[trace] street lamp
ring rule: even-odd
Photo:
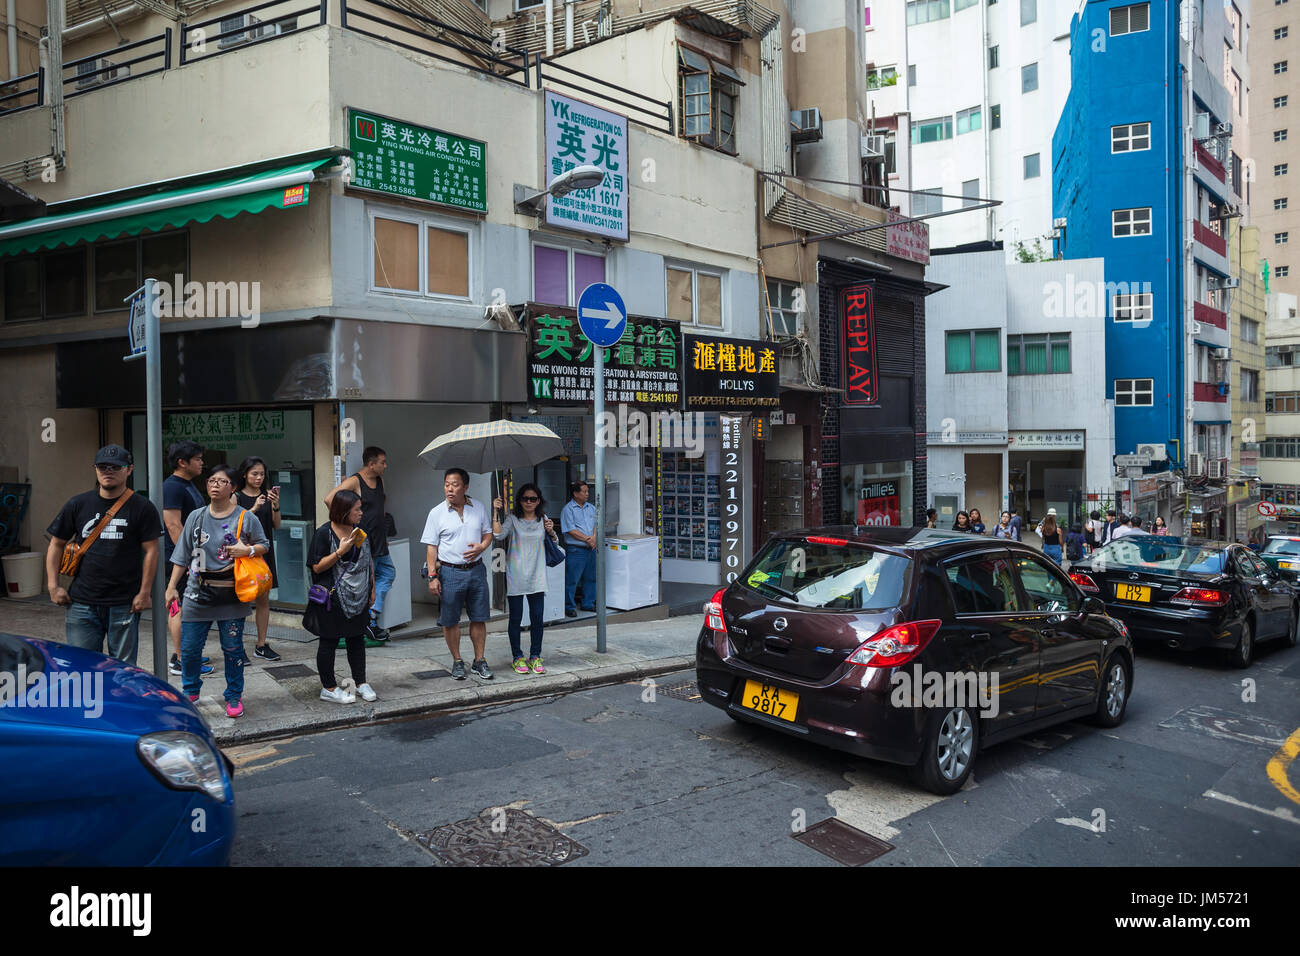
[[[602,169],[593,165],[581,165],[569,170],[554,178],[545,190],[536,190],[518,183],[514,185],[515,212],[524,215],[540,215],[543,202],[547,196],[560,197],[575,191],[593,188],[600,185],[604,180],[605,173]]]

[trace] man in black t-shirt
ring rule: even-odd
[[[173,550],[189,514],[204,505],[203,497],[192,483],[204,470],[203,447],[193,441],[181,440],[169,446],[167,463],[172,464],[174,471],[163,481],[163,522],[166,529],[164,555],[165,566],[170,568]],[[181,676],[180,654],[181,622],[179,608],[175,614],[168,608],[168,626],[172,649],[168,672],[174,675]],[[200,669],[202,674],[210,673],[212,669],[205,657]],[[183,593],[186,579],[182,577],[179,591]]]
[[[67,590],[60,585],[58,571],[64,549],[69,540],[84,541],[127,492],[127,480],[133,470],[130,453],[117,444],[101,448],[94,459],[98,488],[69,498],[47,530],[51,538],[46,557],[48,592],[53,603],[68,608],[65,621],[66,644],[102,653],[106,639],[110,655],[132,666],[137,661],[139,613],[149,606],[158,559],[158,541],[163,529],[156,507],[143,495],[131,493],[82,555],[77,574]]]

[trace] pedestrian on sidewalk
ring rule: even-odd
[[[1010,523],[1011,515],[1009,511],[1002,511],[999,522],[994,528],[993,533],[994,538],[1010,539],[1012,535],[1012,529]]]
[[[544,608],[547,586],[547,569],[544,537],[548,537],[558,546],[559,540],[552,520],[544,514],[545,501],[538,486],[528,482],[519,488],[513,510],[502,523],[501,516],[503,502],[501,498],[494,499],[493,533],[496,541],[503,542],[507,549],[506,567],[507,599],[509,610],[508,633],[512,651],[513,671],[521,674],[546,672],[541,654],[544,626]],[[528,602],[530,621],[530,648],[528,658],[523,657],[521,643],[521,624],[525,596]]]
[[[336,489],[331,496],[329,520],[316,529],[308,550],[307,563],[312,575],[312,589],[303,617],[303,627],[318,638],[317,667],[322,686],[320,699],[342,704],[355,703],[355,695],[338,686],[334,670],[338,642],[343,639],[356,693],[369,703],[378,699],[366,676],[365,637],[369,621],[369,609],[373,603],[376,577],[367,534],[360,526],[363,519],[363,499],[359,494],[345,489]],[[326,596],[321,603],[313,599],[323,592]]]
[[[172,555],[171,579],[165,597],[169,605],[177,600],[179,583],[184,576],[186,584],[181,603],[181,665],[184,691],[196,702],[201,691],[200,660],[210,626],[215,620],[225,663],[225,714],[232,719],[242,716],[243,666],[244,653],[242,639],[245,618],[251,613],[254,604],[241,602],[236,594],[234,564],[236,558],[265,555],[269,545],[261,524],[254,514],[235,502],[237,471],[227,464],[215,465],[207,482],[209,505],[189,513]]]
[[[1018,513],[1016,508],[1010,508],[1010,518],[1009,522],[1010,534],[1009,536],[1011,540],[1022,541],[1022,520]]]
[[[959,510],[956,515],[952,529],[954,531],[965,532],[969,533],[972,530],[968,513],[964,510]]]
[[[1163,536],[1168,534],[1168,528],[1163,517],[1158,516],[1154,519],[1153,534]]]
[[[571,499],[561,511],[561,524],[566,552],[566,586],[565,597],[566,617],[576,617],[578,610],[575,594],[580,584],[582,593],[582,610],[595,611],[595,553],[597,510],[588,500],[590,492],[588,483],[580,479],[571,484]]]
[[[451,468],[445,473],[444,486],[445,500],[430,511],[421,540],[425,545],[430,576],[429,589],[441,602],[440,624],[453,659],[452,678],[463,681],[468,674],[460,653],[460,619],[463,609],[469,613],[474,659],[470,669],[480,681],[494,678],[485,658],[486,623],[490,614],[488,579],[482,556],[493,542],[492,522],[486,508],[467,496],[469,477],[465,469]]]
[[[175,545],[190,514],[204,506],[203,498],[192,482],[205,471],[203,446],[188,440],[180,440],[169,446],[167,462],[173,465],[173,472],[163,481],[163,521],[166,531],[164,539],[164,559],[169,577]],[[169,674],[181,677],[181,618],[179,604],[167,603],[168,627],[172,653],[169,662]],[[205,656],[201,665],[201,673],[205,675],[214,671]],[[183,573],[177,592],[183,594],[187,583]]]
[[[1099,511],[1095,510],[1089,514],[1089,520],[1085,523],[1084,530],[1088,552],[1090,553],[1100,547],[1105,533],[1104,526],[1101,520],[1101,515]]]
[[[1106,512],[1106,521],[1104,527],[1104,532],[1102,542],[1103,546],[1110,543],[1114,538],[1114,533],[1121,525],[1114,508],[1108,508]]]
[[[341,490],[347,490],[359,495],[363,505],[363,515],[360,526],[367,536],[375,569],[375,599],[370,611],[369,630],[374,639],[380,641],[390,640],[390,632],[379,625],[385,599],[396,576],[395,566],[389,552],[387,529],[388,525],[385,488],[383,478],[388,464],[385,451],[377,446],[368,446],[362,452],[363,468],[348,477],[324,499],[327,507],[331,506],[333,497]]]
[[[984,535],[987,529],[982,520],[982,516],[978,508],[972,508],[969,515],[971,532],[978,535]]]
[[[279,494],[279,486],[266,487],[267,469],[265,461],[261,457],[251,456],[242,461],[238,471],[236,482],[239,489],[236,495],[236,502],[242,507],[252,511],[261,524],[268,538],[269,549],[265,556],[272,580],[272,590],[278,585],[274,548],[274,531],[280,527],[281,521]],[[269,625],[269,591],[256,600],[254,614],[257,632],[256,656],[270,662],[278,661],[282,658],[267,644],[267,633]],[[250,663],[245,653],[244,664]]]
[[[1062,536],[1058,526],[1054,508],[1050,509],[1043,522],[1038,526],[1037,531],[1041,538],[1044,553],[1059,566],[1061,566],[1063,545]]]
[[[937,528],[937,512],[935,508],[928,508],[926,511],[926,518],[925,527],[930,529]]]
[[[1066,556],[1071,563],[1083,560],[1087,544],[1087,539],[1083,532],[1082,526],[1076,523],[1066,537]]]
[[[97,487],[68,499],[46,531],[51,539],[45,555],[49,597],[54,604],[67,608],[65,619],[66,644],[102,653],[106,640],[109,655],[132,666],[137,663],[139,614],[150,605],[152,585],[158,568],[158,541],[163,529],[157,510],[147,497],[127,489],[127,481],[133,470],[131,455],[122,447],[113,443],[100,449],[94,459]],[[82,556],[68,589],[59,584],[59,571],[64,552],[70,540],[82,546]]]

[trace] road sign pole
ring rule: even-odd
[[[597,490],[596,553],[596,589],[597,653],[606,653],[607,646],[606,621],[606,558],[605,535],[605,449],[600,437],[605,405],[604,362],[604,349],[596,346],[593,350],[594,364],[594,405],[595,425],[593,433],[595,438],[594,459],[594,482]]]

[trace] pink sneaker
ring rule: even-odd
[[[199,695],[195,694],[193,695],[189,695],[189,702],[196,703],[200,700]]]
[[[545,674],[546,670],[542,658],[539,656],[530,659],[528,663],[531,669],[534,674]]]
[[[226,715],[230,718],[237,718],[243,716],[244,710],[242,700],[234,703],[227,702],[225,708]]]

